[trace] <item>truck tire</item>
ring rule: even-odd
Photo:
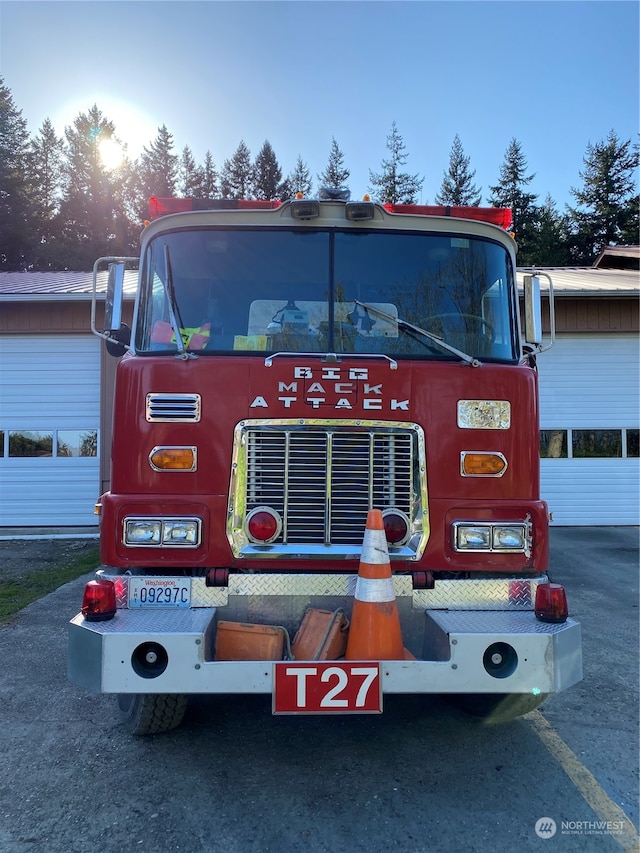
[[[457,707],[468,715],[479,719],[484,723],[489,725],[506,723],[524,715],[536,709],[548,698],[548,694],[533,695],[529,694],[466,694],[464,695],[449,695],[449,700]]]
[[[187,696],[182,694],[121,694],[117,696],[119,707],[124,725],[130,734],[142,736],[166,732],[179,726],[183,719],[187,704]]]

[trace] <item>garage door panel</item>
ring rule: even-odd
[[[58,430],[99,433],[100,423],[100,341],[92,335],[36,335],[32,336],[0,336],[0,394],[2,401],[0,428],[5,434],[5,455],[0,461],[2,488],[0,495],[0,527],[47,526],[95,526],[96,520],[93,510],[99,491],[99,460],[97,456],[9,457],[9,434],[13,431],[46,433],[55,436]]]
[[[588,465],[580,465],[587,460],[541,460],[541,491],[543,499],[547,500],[555,525],[636,525],[640,523],[638,509],[640,489],[640,466],[637,460],[614,460],[620,465],[612,466],[610,460],[592,460]]]
[[[542,428],[602,428],[638,426],[638,415],[640,374],[638,356],[638,337],[629,335],[602,335],[598,336],[569,335],[558,338],[553,348],[539,357],[538,366],[540,385],[540,416]]]
[[[614,430],[637,429],[640,421],[640,384],[637,335],[563,335],[558,338],[554,347],[538,359],[540,386],[540,425],[542,430]],[[554,524],[640,524],[640,479],[638,458],[593,458],[541,459],[541,495],[548,501]]]
[[[95,459],[38,459],[25,461],[27,466],[12,465],[4,470],[1,506],[2,526],[18,527],[25,526],[84,526],[97,524],[93,509],[99,496]],[[5,460],[15,464],[23,460]],[[70,469],[68,462],[73,463]]]

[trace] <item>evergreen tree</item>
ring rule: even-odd
[[[0,270],[18,270],[26,268],[30,263],[34,239],[32,224],[32,209],[28,186],[25,181],[28,165],[28,134],[26,121],[22,118],[22,112],[16,108],[11,92],[0,77]]]
[[[621,141],[612,129],[605,140],[592,144],[588,144],[584,158],[584,170],[579,172],[583,182],[582,189],[571,188],[571,192],[578,203],[576,207],[567,206],[572,226],[573,245],[572,250],[574,262],[590,264],[604,247],[629,241],[636,245],[638,241],[638,148],[631,145],[631,140]]]
[[[443,181],[439,192],[435,198],[435,204],[457,206],[478,206],[481,202],[481,190],[472,182],[476,172],[469,169],[470,157],[465,155],[461,141],[456,133],[452,146],[448,171],[444,173]]]
[[[149,148],[145,147],[138,163],[138,178],[141,197],[144,199],[144,210],[146,210],[147,199],[152,196],[163,197],[173,197],[176,193],[179,157],[174,152],[173,136],[163,124],[158,130],[156,138],[151,143]]]
[[[513,218],[513,225],[518,246],[518,260],[521,266],[529,266],[535,263],[534,249],[539,210],[535,204],[537,196],[524,190],[536,174],[527,175],[527,162],[519,143],[513,137],[508,146],[503,163],[500,168],[499,183],[490,187],[492,195],[488,201],[492,206],[511,208]]]
[[[331,190],[348,190],[347,182],[351,171],[344,167],[344,156],[333,136],[332,140],[328,162],[324,171],[317,176],[320,187],[325,187]]]
[[[289,197],[293,197],[297,193],[301,193],[304,198],[310,198],[312,191],[312,185],[311,174],[307,164],[302,159],[300,155],[298,155],[295,168],[290,174],[287,179],[289,187]]]
[[[125,155],[117,169],[110,177],[110,191],[116,213],[113,224],[117,254],[125,256],[136,256],[139,252],[140,243],[139,238],[142,225],[144,221],[148,216],[148,198],[141,199],[138,181],[138,161],[131,162],[126,155],[126,148]],[[144,214],[140,215],[142,209]]]
[[[185,146],[182,151],[178,165],[178,192],[182,197],[191,198],[202,198],[203,170],[198,167],[189,146]]]
[[[417,174],[413,175],[401,171],[409,156],[405,153],[405,145],[394,120],[392,124],[391,132],[387,137],[386,146],[390,153],[389,159],[383,159],[381,164],[382,170],[379,174],[369,170],[369,178],[372,189],[372,196],[381,203],[415,203],[423,184],[424,178],[420,178]]]
[[[281,198],[283,189],[282,172],[271,144],[266,139],[255,160],[253,190],[255,198],[259,199],[270,200]]]
[[[211,151],[207,150],[202,168],[202,182],[201,189],[203,198],[216,198],[219,192],[217,183],[218,177]]]
[[[65,129],[66,145],[66,161],[64,169],[64,188],[57,225],[64,253],[58,261],[67,268],[79,270],[90,269],[98,256],[124,254],[125,247],[121,244],[123,211],[119,205],[117,197],[117,170],[109,170],[103,164],[100,155],[100,142],[114,138],[114,126],[95,105],[88,112],[79,114],[73,125]]]
[[[537,222],[535,235],[531,249],[535,265],[540,266],[568,266],[571,262],[568,239],[568,226],[567,217],[560,214],[551,196],[547,195],[544,205],[539,208],[539,214]]]
[[[232,157],[224,161],[220,179],[221,197],[232,199],[247,199],[251,198],[254,174],[250,151],[242,139]]]
[[[55,220],[59,207],[61,195],[63,154],[63,139],[57,136],[49,117],[43,123],[38,134],[31,139],[28,162],[28,176],[34,208],[34,252],[31,265],[34,269],[45,270],[57,266],[58,262],[56,247],[57,230],[55,226]]]

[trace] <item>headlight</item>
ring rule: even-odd
[[[457,533],[455,540],[457,550],[490,550],[491,546],[491,530],[490,526],[470,525],[459,525],[457,528]]]
[[[179,520],[177,521],[164,521],[162,527],[162,542],[166,545],[197,545],[199,537],[199,522],[195,520]]]
[[[161,522],[156,520],[130,519],[125,519],[125,544],[132,545],[159,545],[161,540]]]
[[[201,541],[201,519],[195,518],[184,519],[176,518],[160,518],[156,519],[142,518],[124,518],[123,540],[124,546],[135,547],[198,547]]]
[[[493,531],[493,546],[494,550],[511,550],[520,551],[524,550],[526,542],[525,525],[504,525],[502,526],[494,526]]]
[[[530,552],[531,542],[531,523],[505,523],[497,522],[478,524],[471,522],[454,522],[453,527],[453,533],[452,538],[454,551],[473,551],[513,553],[524,553],[528,556]]]

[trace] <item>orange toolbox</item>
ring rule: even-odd
[[[309,609],[305,614],[291,646],[292,657],[297,660],[334,660],[343,657],[346,649],[348,621],[344,613],[340,610],[333,612],[315,609]]]
[[[281,627],[255,624],[218,621],[215,644],[215,660],[237,661],[252,660],[282,660],[284,656],[285,634],[285,629]]]

